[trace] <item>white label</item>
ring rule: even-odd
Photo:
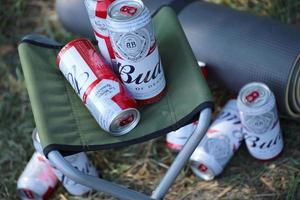
[[[104,58],[107,64],[109,64],[110,67],[112,67],[112,61],[110,56],[109,51],[107,47],[106,43],[104,39],[96,36],[96,38],[98,42],[98,47],[101,54]]]
[[[119,93],[120,93],[120,86],[118,82],[111,80],[110,80],[105,79],[100,81],[94,88],[89,95],[86,102],[86,106],[87,106],[91,113],[98,123],[104,130],[109,131],[111,120],[116,114],[122,110],[111,98]]]
[[[59,66],[60,70],[61,70],[65,77],[70,83],[73,88],[79,97],[82,99],[84,94],[87,89],[97,78],[84,60],[76,49],[75,47],[71,47],[64,53],[60,61]]]
[[[167,134],[167,142],[171,143],[172,144],[183,146],[194,131],[197,125],[196,123],[192,123],[190,124],[185,126],[175,131],[173,131]]]
[[[235,107],[236,111],[229,109],[225,106],[222,112],[218,115],[216,119],[210,127],[198,147],[204,151],[209,155],[214,157],[222,167],[226,167],[225,166],[233,155],[234,153],[239,147],[243,138],[242,128],[240,119],[239,118],[238,113],[235,102]]]
[[[282,133],[281,131],[279,122],[277,122],[276,126],[271,130],[262,134],[258,134],[252,133],[246,130],[245,131],[245,139],[247,147],[252,156],[256,158],[265,160],[267,159],[271,159],[278,155],[282,150],[283,148],[283,144]]]
[[[97,178],[98,174],[95,168],[92,164],[88,159],[85,153],[82,152],[80,153],[69,156],[64,157],[73,167],[82,172],[88,175],[95,176]],[[67,177],[58,170],[55,170],[55,173],[58,178],[62,183],[68,192],[69,192],[73,195],[81,195],[91,190],[91,188],[89,188],[83,185],[79,184]]]
[[[165,78],[164,76],[163,67],[159,56],[157,46],[156,49],[149,55],[145,59],[140,62],[135,63],[122,60],[117,60],[120,62],[119,71],[121,78],[127,89],[135,99],[142,100],[151,98],[157,95],[165,88],[166,84]]]

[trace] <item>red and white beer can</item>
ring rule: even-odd
[[[246,85],[240,90],[238,97],[238,108],[240,112],[241,119],[245,134],[246,145],[250,154],[254,157],[260,160],[268,160],[272,159],[276,157],[282,152],[283,148],[283,140],[276,105],[275,97],[272,91],[265,84],[257,82],[253,82]]]
[[[205,63],[201,61],[197,61],[198,65],[200,68],[200,70],[206,80],[208,79],[208,71],[206,63]]]
[[[213,178],[221,173],[229,161],[233,156],[235,152],[239,147],[243,139],[242,127],[236,103],[236,100],[230,100],[216,118],[201,141],[199,145],[193,153],[190,159],[191,168],[195,175],[205,180],[212,180]]]
[[[166,81],[164,75],[163,68],[159,54],[149,10],[140,0],[119,0],[114,2],[109,6],[107,16],[107,24],[111,41],[118,65],[118,71],[121,78],[127,89],[138,102],[140,104],[148,104],[159,101],[164,95],[166,88]]]
[[[114,54],[112,46],[110,41],[106,23],[107,10],[108,6],[115,0],[84,0],[85,6],[88,13],[89,17],[94,33],[96,39],[98,43],[98,47],[102,56],[103,56],[106,62],[114,69],[117,65]]]
[[[17,193],[19,197],[23,200],[30,200],[28,199],[38,200],[42,199],[45,200],[49,198],[53,191],[58,181],[56,176],[54,170],[46,159],[41,153],[35,152],[28,163],[18,180],[17,187]]]
[[[185,144],[188,139],[194,131],[197,126],[197,123],[199,122],[193,122],[193,123],[186,125],[175,131],[173,131],[167,134],[166,139],[166,146],[171,150],[177,152],[181,150]]]
[[[92,163],[89,160],[87,156],[84,152],[80,152],[82,153],[79,153],[64,157],[73,167],[86,174],[89,175],[93,176],[98,177],[98,173],[96,169]],[[82,195],[92,190],[92,189],[86,186],[77,183],[68,177],[63,174],[60,170],[56,169],[54,165],[50,161],[45,158],[45,161],[49,163],[53,168],[55,174],[58,179],[63,185],[66,190],[71,194],[74,195]],[[35,148],[38,153],[43,154],[42,149],[42,148],[37,130],[38,129],[34,129],[32,135],[33,143]]]
[[[69,81],[73,88],[96,120],[102,129],[116,136],[122,135],[127,133],[135,127],[139,121],[140,117],[136,102],[126,90],[124,86],[108,65],[105,62],[101,56],[87,39],[77,39],[70,42],[62,48],[57,57],[57,65],[67,80]]]

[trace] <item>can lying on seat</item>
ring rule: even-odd
[[[65,45],[59,53],[57,57],[57,64],[59,68],[88,109],[102,129],[116,136],[124,135],[134,128],[138,124],[140,117],[136,102],[126,90],[124,86],[109,66],[105,63],[104,59],[96,50],[90,41],[86,39],[76,39]]]

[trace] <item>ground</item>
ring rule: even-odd
[[[30,1],[20,0],[2,0],[0,6],[0,139],[0,172],[1,176],[0,183],[0,199],[17,199],[16,192],[16,185],[18,177],[26,165],[34,150],[31,143],[31,132],[35,125],[33,118],[17,51],[17,43],[21,37],[27,33],[34,32],[41,33],[60,40],[66,41],[75,36],[64,31],[59,25],[52,1],[34,0]],[[245,145],[241,147],[220,177],[212,181],[206,182],[200,180],[195,177],[188,166],[183,169],[166,198],[170,200],[177,199],[282,199],[290,200],[300,198],[300,139],[299,135],[300,131],[299,121],[294,121],[287,119],[281,119],[281,123],[285,140],[285,148],[283,153],[276,161],[263,163],[252,158],[247,152]],[[164,137],[151,142],[120,149],[89,153],[91,159],[104,178],[120,183],[149,194],[158,182],[176,155],[164,147]],[[267,15],[275,19],[288,23],[299,24],[300,20],[300,2],[296,0],[279,0],[275,1],[269,0],[210,0],[211,2],[225,4],[235,9],[246,10],[261,15]],[[71,199],[114,199],[102,193],[94,192],[83,197],[72,197],[59,185],[51,198],[60,200]],[[209,82],[216,101],[216,111],[220,110],[219,106],[227,100],[229,92],[214,83]]]

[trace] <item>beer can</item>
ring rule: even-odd
[[[119,75],[128,90],[137,101],[140,104],[149,104],[159,101],[165,93],[166,87],[166,81],[164,75],[163,68],[159,54],[153,27],[149,10],[140,0],[119,0],[114,2],[109,6],[107,16],[107,22],[110,38],[118,65],[118,69]]]
[[[68,156],[64,156],[65,160],[69,162],[73,167],[86,174],[89,175],[93,176],[98,177],[98,173],[96,169],[92,163],[89,160],[87,156],[83,151],[79,153]],[[56,168],[55,169],[55,165],[45,158],[45,162],[47,162],[53,167],[55,175],[69,193],[73,195],[82,195],[92,190],[92,189],[86,186],[77,183],[68,177],[64,175],[61,171]],[[38,129],[34,129],[32,133],[32,137],[34,146],[37,152],[41,154],[43,154],[39,136],[37,130]]]
[[[167,134],[166,139],[166,147],[173,151],[177,152],[180,151],[188,139],[194,131],[196,127],[198,122],[193,122],[195,123],[192,123],[182,127],[179,129],[175,131],[173,131]]]
[[[124,135],[133,129],[139,121],[140,117],[136,102],[126,90],[122,83],[105,62],[101,56],[87,39],[77,39],[70,42],[62,48],[57,57],[57,64],[65,77],[69,82],[77,94],[81,99],[102,129],[116,136]]]
[[[68,156],[64,156],[65,160],[69,162],[73,167],[82,172],[88,175],[98,177],[98,174],[96,169],[92,163],[89,160],[87,156],[84,152],[82,152]],[[61,171],[56,169],[55,173],[60,182],[62,183],[64,187],[70,194],[75,195],[82,195],[88,192],[92,191],[92,188],[82,185],[74,181],[70,178],[64,175]]]
[[[206,65],[207,64],[201,61],[197,61],[198,65],[200,68],[200,70],[203,75],[205,79],[208,79],[208,70]]]
[[[238,97],[238,101],[237,105],[240,112],[241,119],[245,134],[245,139],[248,150],[252,156],[258,159],[263,160],[267,160],[272,159],[276,157],[280,154],[283,149],[283,140],[276,105],[275,97],[272,91],[263,83],[258,82],[254,82],[246,85],[240,90]]]
[[[110,40],[108,32],[106,22],[107,10],[108,6],[115,0],[84,0],[84,3],[91,23],[94,33],[96,39],[98,43],[98,47],[102,56],[103,56],[106,62],[114,69],[117,65]]]
[[[45,200],[49,198],[55,187],[57,183],[57,178],[55,174],[54,170],[43,155],[36,151],[32,156],[30,160],[19,178],[17,184],[17,193],[19,197],[23,200],[33,199],[36,200]]]
[[[243,139],[242,127],[236,103],[236,100],[230,100],[223,109],[218,115],[215,120],[209,128],[206,134],[190,158],[191,168],[195,175],[205,180],[212,180],[213,178],[221,173],[229,161],[233,156],[235,152],[239,147]]]

